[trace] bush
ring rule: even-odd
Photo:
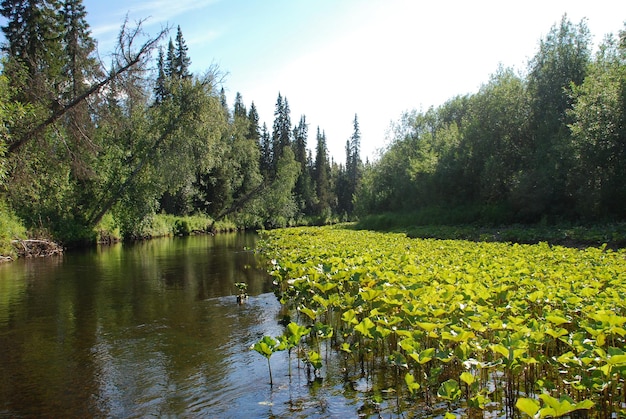
[[[7,206],[4,202],[0,201],[0,255],[3,256],[13,258],[17,255],[11,241],[17,239],[26,239],[26,229],[21,221]]]
[[[176,219],[174,223],[173,229],[173,233],[176,235],[187,236],[191,234],[191,230],[190,223],[185,219]]]

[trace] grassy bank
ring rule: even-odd
[[[14,259],[17,255],[16,249],[12,246],[12,240],[20,239],[24,239],[27,237],[25,225],[8,209],[5,203],[0,201],[0,261],[9,260]]]
[[[237,224],[227,220],[216,222],[208,216],[189,216],[181,217],[164,214],[155,215],[137,226],[133,226],[133,232],[124,232],[117,222],[111,215],[107,214],[96,228],[88,231],[81,227],[71,226],[60,233],[55,234],[43,228],[29,230],[24,224],[4,203],[0,202],[0,261],[13,260],[19,256],[13,242],[17,240],[23,240],[36,238],[59,243],[66,247],[90,246],[99,243],[111,243],[121,241],[141,240],[159,237],[227,232],[238,230]]]
[[[363,217],[354,227],[360,229],[388,232],[402,232],[413,238],[461,239],[461,240],[531,244],[545,242],[556,245],[573,246],[599,246],[604,244],[612,248],[619,248],[626,247],[626,223],[620,222],[597,224],[576,224],[563,222],[549,223],[545,221],[533,224],[506,224],[496,225],[484,222],[465,220],[458,217],[439,217],[431,211],[411,213],[388,213]]]
[[[134,227],[132,232],[123,233],[113,218],[109,216],[105,217],[96,229],[98,242],[103,243],[127,240],[141,240],[159,237],[174,236],[183,236],[195,234],[217,233],[221,232],[236,231],[238,228],[236,224],[227,220],[216,222],[210,217],[197,215],[195,216],[176,216],[165,214],[159,214],[145,220],[141,225]]]

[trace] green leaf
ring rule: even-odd
[[[460,376],[460,380],[470,386],[475,382],[475,377],[470,372],[464,371]]]
[[[556,325],[557,326],[559,326],[565,323],[569,323],[571,322],[567,319],[563,317],[555,315],[548,315],[547,317],[546,315],[546,320]]]
[[[406,373],[405,378],[405,382],[410,393],[412,394],[416,391],[420,389],[420,384],[416,382],[414,376],[410,373]]]
[[[373,337],[371,332],[374,328],[375,330],[375,325],[368,316],[366,318],[354,327],[354,329],[366,337],[373,339]]]
[[[437,395],[445,400],[454,401],[460,397],[462,393],[460,389],[459,384],[456,380],[451,379],[442,383],[437,391]]]
[[[277,341],[269,336],[264,336],[261,340],[253,345],[252,348],[254,350],[265,357],[269,359],[274,352],[277,345]]]
[[[342,316],[342,321],[346,322],[346,323],[355,325],[359,323],[357,317],[356,313],[354,309],[350,309],[346,311],[345,311]]]
[[[539,402],[533,399],[527,398],[518,398],[516,403],[516,407],[521,411],[530,417],[534,417],[539,410],[540,406]]]
[[[307,307],[300,307],[299,310],[302,313],[308,316],[311,320],[315,320],[317,316],[317,312]]]

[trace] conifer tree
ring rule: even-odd
[[[233,113],[235,118],[247,118],[247,112],[242,96],[238,91],[236,94]]]
[[[165,60],[162,46],[159,49],[157,61],[157,76],[155,82],[154,95],[156,104],[161,104],[167,96],[167,78],[166,73]]]
[[[260,148],[261,152],[260,159],[260,164],[261,172],[266,180],[269,180],[271,177],[273,157],[273,144],[266,123],[263,123],[260,139]]]
[[[168,44],[166,57],[165,62],[165,74],[167,78],[171,78],[175,76],[176,72],[176,54],[174,44],[170,37]]]
[[[0,12],[6,20],[6,24],[1,28],[8,42],[2,46],[12,64],[7,66],[11,83],[21,83],[15,86],[20,90],[20,101],[29,103],[46,98],[55,101],[58,97],[51,97],[50,91],[54,85],[58,83],[64,62],[63,52],[63,39],[64,29],[60,13],[61,2],[57,0],[3,0],[0,4]],[[20,71],[21,65],[26,70],[26,77],[25,81],[21,76],[11,74],[11,71]]]
[[[89,84],[88,80],[93,78],[100,73],[98,62],[93,56],[96,46],[90,32],[86,18],[87,14],[81,0],[65,0],[61,16],[65,32],[64,35],[64,42],[66,61],[64,68],[63,74],[70,79],[70,84],[71,88],[70,97],[75,97],[82,93]]]
[[[317,139],[315,160],[313,173],[314,175],[314,182],[316,189],[317,202],[316,215],[330,215],[331,209],[331,201],[332,197],[330,173],[330,166],[328,158],[328,152],[326,142],[326,137],[324,131],[320,132],[320,128],[318,126],[316,138]]]
[[[254,141],[260,149],[261,143],[260,144],[261,135],[259,123],[260,123],[260,119],[254,102],[252,102],[248,114],[249,125],[248,138]]]
[[[188,55],[188,48],[185,42],[180,26],[178,26],[176,38],[175,43],[175,47],[173,64],[173,72],[176,77],[182,79],[187,79],[191,77],[191,73],[189,71],[191,61]]]
[[[272,169],[274,172],[285,148],[291,146],[291,128],[290,111],[287,99],[285,98],[279,93],[276,104],[274,115],[275,119],[274,120],[272,136]]]

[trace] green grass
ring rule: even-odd
[[[11,242],[12,240],[19,239],[26,239],[26,229],[21,220],[8,209],[5,203],[0,201],[0,256],[3,256],[13,258],[16,256],[16,252]]]

